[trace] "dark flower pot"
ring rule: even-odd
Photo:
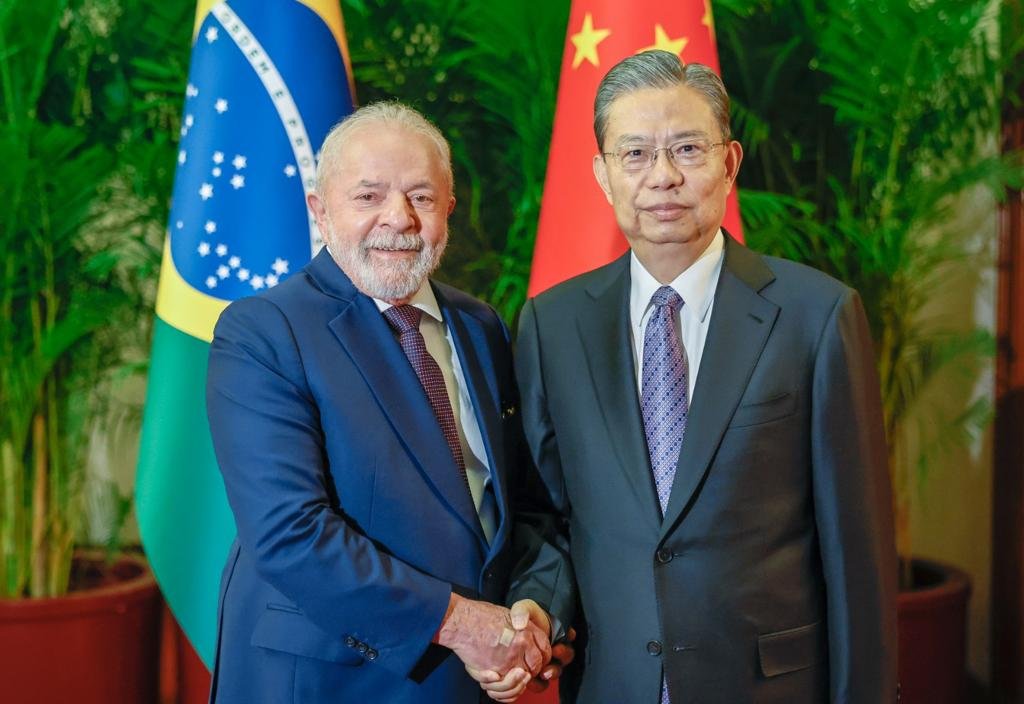
[[[126,554],[109,567],[104,564],[101,556],[83,553],[76,556],[73,572],[94,585],[56,598],[28,599],[0,599],[0,679],[4,701],[22,704],[153,704],[158,698],[158,655],[161,600],[159,590],[143,558]]]
[[[924,559],[912,559],[913,588],[898,593],[898,604],[899,675],[903,704],[961,704],[966,698],[966,609],[971,589],[968,574],[953,567]]]

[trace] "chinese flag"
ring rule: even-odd
[[[593,132],[593,103],[600,80],[612,66],[625,57],[647,49],[661,49],[676,53],[685,63],[704,63],[719,72],[710,0],[679,0],[669,3],[658,0],[573,0],[564,51],[552,140],[529,289],[532,296],[568,278],[608,263],[627,249],[627,243],[615,222],[613,211],[592,175],[592,157],[598,151]],[[723,227],[732,235],[743,239],[734,187],[729,199]]]

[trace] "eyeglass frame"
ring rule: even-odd
[[[707,164],[707,158],[699,164],[679,164],[672,155],[672,148],[678,145],[688,143],[694,143],[693,139],[683,139],[672,143],[666,147],[653,147],[653,154],[647,166],[632,169],[625,167],[622,163],[622,159],[619,152],[601,152],[602,157],[614,157],[620,168],[627,173],[639,173],[651,169],[657,162],[658,152],[665,151],[669,162],[677,169],[699,168]],[[707,144],[708,153],[709,157],[714,148],[728,145],[730,140]],[[623,146],[622,150],[649,146],[642,144],[632,146]]]

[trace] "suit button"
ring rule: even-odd
[[[653,656],[660,656],[662,652],[662,644],[656,640],[652,640],[647,643],[646,648],[648,653]]]
[[[378,656],[378,652],[371,648],[366,653],[366,658],[371,661],[375,660]]]
[[[351,648],[356,646],[356,640],[351,636],[346,636],[344,640],[345,645]]]
[[[666,564],[670,562],[673,558],[673,554],[671,550],[667,548],[660,548],[656,553],[656,559],[658,563],[662,564]]]
[[[367,653],[368,649],[368,647],[366,643],[359,642],[356,648],[359,653],[363,654]]]
[[[489,570],[484,573],[484,578],[486,581],[490,581],[494,580],[495,576],[494,572],[490,570]]]

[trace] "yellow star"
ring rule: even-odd
[[[705,10],[704,16],[702,18],[701,23],[707,27],[712,38],[714,40],[715,33],[713,17],[710,4],[710,0],[704,0]]]
[[[667,34],[661,24],[656,24],[655,29],[655,42],[652,46],[645,47],[637,51],[638,54],[643,51],[656,50],[664,50],[675,54],[679,56],[688,42],[688,38],[682,37],[673,40]]]
[[[586,13],[580,32],[571,36],[571,40],[576,48],[572,68],[576,69],[585,59],[595,66],[599,65],[597,46],[612,33],[609,29],[594,29],[591,13]]]

